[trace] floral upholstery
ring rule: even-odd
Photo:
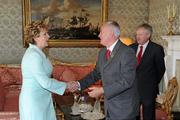
[[[156,109],[155,113],[156,111],[156,119],[159,120],[170,120],[168,118],[168,114],[166,112],[159,109]]]
[[[6,94],[5,103],[4,107],[4,111],[19,111],[19,96],[21,85],[18,85],[14,84],[16,85],[11,85],[7,87],[4,88],[8,91]]]
[[[21,71],[20,67],[14,67],[16,68],[11,67],[9,71],[11,71],[11,75],[14,77],[16,84],[22,84],[22,78]]]
[[[60,65],[55,65],[53,71],[53,77],[58,80],[60,80],[60,78],[66,78],[70,77],[69,75],[75,76],[73,77],[76,78],[76,80],[78,80],[82,78],[93,70],[94,66],[94,64],[86,64],[88,65],[80,64],[58,64]],[[72,79],[71,77],[70,79]]]
[[[20,67],[19,65],[0,65],[0,119],[5,120],[18,120],[19,118],[18,112],[19,94],[21,86],[22,80],[21,72]]]
[[[68,69],[64,71],[60,77],[59,80],[66,82],[73,81],[77,80],[77,73],[74,71],[70,69]]]
[[[16,81],[15,77],[14,77],[8,69],[9,68],[1,68],[5,70],[1,70],[3,71],[0,73],[1,84],[2,82],[3,86],[7,86],[11,84],[14,84]]]

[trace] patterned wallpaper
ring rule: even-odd
[[[172,5],[174,2],[178,8],[177,11],[177,17],[174,24],[174,29],[176,34],[180,34],[180,10],[179,5],[180,7],[180,1],[178,0],[150,0],[149,5],[149,22],[153,27],[154,32],[153,35],[153,40],[158,43],[164,46],[165,47],[167,47],[167,42],[161,38],[162,35],[166,35],[168,32],[168,23],[167,10],[167,6],[169,5],[173,6]]]
[[[20,63],[25,50],[22,46],[22,5],[21,0],[0,0],[0,54],[0,63]],[[144,22],[148,22],[148,0],[109,0],[109,19],[111,20],[115,20],[119,22],[121,26],[122,36],[130,37],[133,38],[136,26]],[[52,48],[49,50],[49,54],[53,57],[59,58],[60,60],[70,62],[94,62],[96,59],[99,48]]]
[[[0,63],[20,63],[22,56],[25,50],[22,46],[22,13],[21,4],[21,0],[0,0]]]
[[[134,38],[134,34],[137,26],[145,22],[148,22],[148,0],[108,0],[110,1],[109,6],[110,8],[109,13],[109,18],[110,20],[114,20],[118,21],[121,27],[121,36],[127,37]]]

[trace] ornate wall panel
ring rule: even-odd
[[[0,54],[0,63],[20,63],[25,50],[22,46],[22,5],[21,0],[0,0]],[[109,19],[118,21],[120,23],[122,32],[122,36],[133,37],[134,35],[135,30],[136,26],[144,22],[147,22],[148,18],[148,0],[109,0]],[[71,62],[91,62],[95,61],[98,53],[99,48],[51,48],[49,52],[51,56],[58,58],[64,61]]]

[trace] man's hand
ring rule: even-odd
[[[93,86],[95,87],[90,87],[89,90],[91,92],[88,92],[89,96],[95,98],[99,98],[104,92],[103,87],[97,87]]]
[[[67,90],[71,92],[74,92],[78,90],[79,86],[78,82],[76,81],[70,81],[72,82],[68,82],[67,85]]]

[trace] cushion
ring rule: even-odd
[[[9,111],[18,112],[19,110],[19,94],[16,93],[15,95],[12,95],[12,93],[8,93],[10,94],[6,97],[6,99],[4,107],[4,111]]]
[[[2,84],[0,80],[0,111],[3,111],[4,107],[5,100],[5,96],[4,87],[3,88]]]
[[[66,64],[68,65],[64,64],[62,65],[55,65],[53,69],[53,78],[58,79],[59,81],[60,77],[61,75],[62,77],[62,73],[66,70],[69,69],[76,73],[77,80],[81,79],[93,70],[94,66],[94,64],[90,64],[86,65],[87,64],[83,65],[84,64],[80,65],[72,64]]]
[[[65,66],[57,65],[53,67],[53,74],[52,72],[53,78],[54,78],[58,80],[59,80],[61,75],[62,75],[63,71],[65,71],[66,66],[65,68]]]
[[[0,76],[4,70],[4,69],[5,68],[0,66]]]
[[[2,72],[1,73],[0,79],[3,85],[6,86],[10,85],[15,83],[16,81],[15,77],[12,75],[12,72],[11,74],[7,68],[4,68],[4,71]]]
[[[167,116],[166,112],[162,111],[163,110],[156,109],[156,119],[159,120],[168,120],[168,114]]]
[[[7,93],[6,91],[6,96],[5,100],[6,98],[4,106],[4,111],[13,111],[18,112],[19,108],[18,110],[19,102],[19,97],[21,85],[10,85],[6,87],[5,86]]]
[[[74,81],[77,80],[77,75],[74,71],[70,69],[66,69],[62,74],[60,77],[60,80],[66,82]]]
[[[79,80],[83,78],[93,70],[94,66],[93,65],[89,65],[87,66],[79,66],[71,67],[75,72],[76,70],[77,75],[78,73],[77,79]]]
[[[9,73],[15,78],[16,85],[17,84],[21,84],[22,82],[22,73],[20,68],[14,67],[15,68],[10,67],[12,68],[8,68]]]

